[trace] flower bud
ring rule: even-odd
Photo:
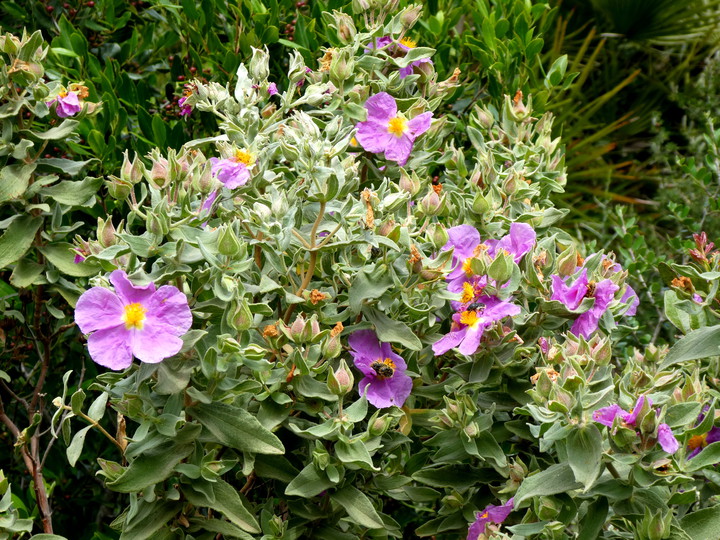
[[[473,200],[472,207],[472,211],[476,214],[482,215],[490,209],[490,205],[488,201],[480,191],[475,196]]]
[[[370,4],[368,0],[352,0],[352,5],[353,13],[357,15],[366,12],[370,8]]]
[[[469,439],[473,439],[479,435],[480,431],[478,425],[474,422],[472,422],[463,428],[464,433]]]
[[[570,276],[576,271],[578,258],[576,248],[571,245],[562,252],[558,257],[556,261],[556,265],[557,273],[561,276]]]
[[[109,215],[106,221],[99,217],[98,216],[97,238],[103,249],[118,243],[115,235],[116,231],[112,223],[112,219]]]
[[[650,509],[646,507],[644,512],[644,516],[639,528],[640,537],[650,540],[663,540],[671,537],[672,512],[667,512],[663,517],[663,510],[659,509],[653,514]]]
[[[258,82],[263,82],[269,77],[269,56],[266,46],[262,49],[252,47],[252,57],[249,64],[249,70],[253,79]]]
[[[491,128],[495,122],[494,116],[488,111],[484,109],[480,109],[479,107],[475,109],[475,116],[477,120],[480,125],[487,129]]]
[[[333,11],[334,24],[337,30],[338,39],[344,44],[350,44],[354,39],[357,31],[352,18],[348,14],[334,10]]]
[[[202,195],[206,195],[217,189],[219,182],[213,177],[211,164],[208,160],[208,162],[196,166],[192,181],[192,185],[195,190]]]
[[[239,332],[244,332],[253,326],[253,317],[246,300],[243,299],[233,305],[231,309],[226,312],[227,322],[232,328]]]
[[[301,313],[296,318],[290,327],[288,337],[293,341],[297,343],[303,343],[305,340],[305,338],[307,323],[305,319]]]
[[[321,349],[321,353],[323,357],[327,359],[331,359],[335,358],[339,355],[342,350],[341,340],[338,336],[329,335],[323,343]]]
[[[334,53],[330,65],[330,77],[332,82],[339,88],[341,88],[346,80],[350,78],[353,74],[354,68],[354,57],[346,47]]]
[[[316,444],[316,445],[312,453],[312,460],[314,465],[321,470],[325,470],[330,463],[330,455],[326,449],[320,444]],[[317,440],[316,443],[320,443]]]
[[[289,70],[288,77],[291,84],[297,84],[302,81],[304,81],[307,73],[305,64],[302,55],[296,50],[294,50],[290,58],[289,65]]]
[[[487,269],[488,275],[499,284],[506,283],[512,274],[514,264],[512,256],[504,250],[499,250],[494,259]]]
[[[327,386],[331,393],[338,396],[343,396],[352,390],[354,383],[354,378],[351,371],[347,365],[344,359],[342,359],[337,370],[328,370]]]
[[[132,185],[115,176],[110,175],[106,181],[105,184],[111,197],[116,200],[121,201],[125,200],[129,195],[133,188]]]
[[[170,180],[169,167],[168,160],[163,157],[159,157],[153,160],[153,164],[147,178],[148,182],[157,189],[160,190],[167,186]]]
[[[379,417],[379,412],[376,412],[373,416],[368,423],[368,434],[372,437],[377,437],[381,436],[386,433],[390,426],[393,418],[386,414]]]
[[[543,496],[536,501],[536,513],[541,520],[552,520],[559,515],[563,508],[562,504],[553,497]]]
[[[434,247],[439,250],[445,246],[449,240],[449,236],[444,226],[440,224],[433,224],[429,234]]]
[[[409,175],[404,168],[400,169],[401,176],[398,184],[401,189],[414,196],[420,189],[420,183],[419,179],[415,173]]]
[[[404,30],[408,30],[412,28],[420,17],[423,7],[422,5],[415,5],[405,8],[400,14],[400,21],[402,25]]]
[[[161,237],[165,236],[169,231],[169,225],[165,216],[162,216],[152,211],[147,212],[146,225],[146,229],[151,233],[156,236]]]
[[[433,216],[439,214],[442,208],[442,203],[440,198],[436,192],[432,189],[430,189],[425,197],[421,200],[420,204],[420,208],[425,215],[429,216]]]
[[[223,255],[231,257],[236,256],[240,251],[242,246],[236,234],[232,225],[226,225],[221,228],[218,239],[218,251]]]

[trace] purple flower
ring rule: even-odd
[[[402,114],[398,114],[397,106],[394,98],[385,92],[381,92],[370,97],[365,104],[368,114],[367,120],[357,124],[356,139],[365,150],[376,153],[384,152],[386,160],[395,161],[401,166],[406,163],[412,150],[415,139],[429,129],[432,116],[431,112],[423,113],[408,121]]]
[[[611,428],[616,417],[623,417],[629,413],[623,410],[620,406],[616,404],[611,405],[594,411],[592,416],[593,420]]]
[[[493,296],[482,296],[469,305],[467,310],[454,314],[450,332],[432,345],[433,350],[436,356],[444,353],[455,347],[464,355],[474,354],[480,346],[480,341],[485,330],[490,327],[496,322],[508,316],[518,315],[522,309],[518,306]]]
[[[102,287],[94,287],[83,293],[78,300],[75,312],[75,320],[82,332],[88,335],[88,349],[91,357],[96,363],[114,370],[123,370],[131,365],[133,356],[146,363],[157,363],[178,353],[183,345],[182,337],[192,326],[192,316],[186,296],[174,286],[166,285],[156,289],[154,282],[144,286],[134,286],[123,270],[116,270],[109,276],[116,292]]]
[[[365,54],[369,53],[375,49],[381,49],[387,47],[392,56],[397,57],[405,57],[409,51],[417,46],[415,41],[406,37],[401,40],[393,47],[388,47],[394,42],[391,36],[385,36],[377,38],[365,48]],[[399,75],[402,80],[413,73],[415,67],[426,63],[433,64],[429,58],[423,58],[415,61],[405,67],[399,69]]]
[[[56,98],[46,103],[50,107],[53,103],[57,103],[56,110],[57,117],[64,118],[73,116],[82,110],[79,100],[79,96],[76,92],[68,91],[62,91]]]
[[[187,105],[185,104],[188,98],[185,95],[178,100],[178,104],[180,107],[180,115],[183,116],[189,116],[192,112],[192,107],[191,105]]]
[[[362,394],[366,393],[368,401],[377,408],[396,406],[401,407],[410,394],[412,387],[412,378],[404,373],[408,367],[402,357],[393,352],[389,343],[380,343],[374,330],[359,330],[350,335],[348,342],[351,348],[350,353],[353,357],[355,366],[364,374],[364,378],[359,382],[358,391]]]
[[[587,311],[579,315],[570,330],[573,334],[587,338],[598,328],[599,321],[607,309],[619,287],[610,280],[606,279],[596,284],[587,280],[587,269],[583,268],[579,276],[571,286],[567,284],[571,277],[564,280],[558,275],[551,276],[552,282],[552,293],[550,299],[560,301],[571,311],[577,309],[584,298],[589,297],[596,298],[593,306]]]
[[[250,178],[250,172],[249,168],[252,164],[254,160],[252,154],[245,150],[236,150],[235,154],[232,158],[226,159],[211,158],[212,174],[229,189],[234,189],[246,184]]]
[[[687,457],[688,460],[694,457],[698,454],[709,444],[720,441],[720,428],[714,427],[706,434],[692,436],[689,440],[687,447],[690,452]]]
[[[267,91],[269,95],[269,96],[273,96],[279,94],[276,83],[272,82],[268,85]]]
[[[673,434],[671,428],[667,424],[663,423],[658,426],[657,433],[657,439],[662,449],[669,454],[675,453],[679,448],[679,443]]]
[[[499,506],[493,505],[489,505],[481,512],[477,512],[475,522],[470,526],[468,531],[467,540],[478,540],[480,535],[485,533],[488,524],[502,524],[513,510],[514,502],[514,498],[510,498],[505,504]]]

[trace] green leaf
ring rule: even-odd
[[[73,132],[79,123],[78,121],[70,119],[66,119],[59,125],[41,133],[33,132],[29,133],[34,137],[43,140],[60,140],[64,139]]]
[[[577,540],[595,540],[599,538],[607,517],[609,508],[608,499],[604,497],[600,497],[592,503],[591,503],[585,515],[580,522],[580,529]]]
[[[593,485],[600,473],[602,465],[602,435],[595,424],[589,424],[585,426],[577,428],[571,432],[567,438],[567,444],[568,462],[576,480],[585,486],[585,493]]]
[[[72,176],[79,174],[88,164],[98,160],[94,158],[84,161],[78,161],[60,158],[41,158],[35,162],[42,167],[51,169],[57,172],[62,172]]]
[[[516,493],[514,499],[516,508],[525,500],[536,496],[551,495],[567,492],[582,487],[582,484],[576,481],[572,470],[568,464],[563,463],[550,466],[549,468],[536,474],[526,477]]]
[[[339,441],[335,444],[335,452],[337,457],[343,464],[350,465],[364,469],[378,471],[381,469],[375,467],[371,457],[363,441],[356,439],[347,442]]]
[[[64,180],[58,184],[39,190],[41,195],[50,197],[59,203],[74,206],[94,206],[94,199],[90,200],[102,186],[103,178],[98,178],[87,177],[81,181]]]
[[[367,318],[375,327],[378,337],[381,342],[385,342],[398,343],[412,350],[418,350],[422,349],[422,344],[419,339],[407,325],[399,321],[393,320],[383,313],[373,308],[363,308],[363,312]]]
[[[96,262],[86,262],[74,263],[75,254],[72,250],[73,245],[66,243],[56,243],[38,248],[41,253],[62,273],[69,276],[78,277],[85,277],[95,275],[101,271],[101,267]]]
[[[229,484],[221,479],[216,479],[215,482],[199,481],[183,486],[183,491],[188,499],[193,505],[201,507],[209,507],[220,512],[233,524],[250,533],[261,533],[260,528],[256,519],[245,506],[238,492]],[[211,495],[211,501],[206,494],[207,489]],[[204,489],[193,489],[201,484]]]
[[[23,195],[28,187],[30,178],[36,167],[35,163],[24,165],[17,164],[5,166],[0,169],[0,203],[19,198]]]
[[[697,329],[689,333],[679,340],[670,350],[662,363],[658,369],[660,371],[672,365],[692,360],[701,359],[720,355],[720,325]]]
[[[42,534],[38,534],[31,537],[30,540],[68,540],[64,537],[59,535],[44,533],[40,533]]]
[[[356,313],[360,311],[363,303],[367,300],[380,298],[394,283],[387,269],[365,268],[357,274],[349,290],[349,304],[352,311]]]
[[[28,215],[23,215],[13,221],[0,239],[0,269],[4,268],[20,259],[32,245],[36,233],[42,224],[43,220],[41,217],[32,217]]]
[[[92,427],[91,425],[82,429],[76,433],[66,451],[67,458],[70,466],[74,467],[82,451],[85,438],[88,432]]]
[[[125,493],[131,493],[140,491],[169,477],[176,465],[190,454],[194,448],[194,444],[178,444],[172,441],[167,441],[157,446],[145,451],[133,461],[129,465],[120,477],[113,481],[106,483],[108,487],[114,491]]]
[[[201,438],[222,444],[243,451],[261,454],[283,454],[285,450],[281,441],[272,433],[261,425],[257,419],[244,409],[220,403],[198,404],[188,409],[188,413],[197,419],[203,426],[203,433]]]
[[[24,288],[32,285],[35,281],[42,273],[45,268],[45,266],[28,260],[26,257],[17,263],[10,278],[10,282],[17,288]]]
[[[686,515],[679,521],[683,530],[694,540],[707,540],[716,538],[720,538],[720,504],[712,507],[703,509]]]
[[[347,486],[330,496],[331,500],[337,503],[345,509],[351,519],[356,523],[364,527],[372,529],[380,529],[386,527],[367,496],[353,486]]]
[[[665,418],[665,422],[672,428],[685,426],[696,421],[701,411],[702,406],[700,403],[692,402],[685,403],[679,403],[668,407]]]
[[[307,498],[313,497],[335,485],[335,482],[328,479],[324,472],[318,471],[314,464],[310,463],[288,484],[285,490],[285,495],[290,496],[297,496]]]
[[[702,451],[687,462],[687,470],[694,471],[720,463],[720,442],[713,442],[703,449]]]
[[[139,510],[135,513],[130,518],[126,518],[120,540],[160,540],[158,532],[180,509],[182,505],[178,502],[159,499],[149,504],[140,498],[138,505]]]

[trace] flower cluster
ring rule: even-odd
[[[620,287],[609,277],[596,282],[588,279],[588,269],[584,267],[579,267],[575,270],[580,272],[574,280],[570,277],[564,279],[558,275],[552,275],[552,293],[550,299],[559,301],[571,311],[578,309],[584,298],[593,298],[594,302],[591,307],[576,318],[571,328],[573,334],[587,338],[598,329],[600,319],[608,309]],[[639,304],[639,299],[635,291],[627,284],[619,302],[629,304],[625,314],[629,316],[635,315]],[[604,258],[602,264],[606,274],[612,275],[622,271],[620,265]]]
[[[461,293],[460,300],[452,303],[455,310],[451,331],[432,345],[435,355],[443,354],[456,346],[461,354],[470,355],[477,351],[484,331],[505,317],[519,315],[520,307],[507,300],[503,300],[494,295],[485,295],[484,290],[488,283],[489,276],[475,274],[472,267],[472,260],[483,255],[491,259],[508,253],[516,263],[535,246],[536,233],[529,225],[522,223],[512,223],[509,234],[498,240],[481,241],[479,232],[473,226],[461,225],[448,230],[449,239],[443,250],[453,249],[452,269],[446,277],[449,292]]]
[[[639,420],[649,413],[656,414],[652,412],[652,403],[651,399],[641,395],[637,400],[633,409],[628,412],[622,409],[617,403],[597,410],[593,414],[593,420],[608,427],[612,427],[617,418],[626,427],[634,429],[638,427]],[[664,451],[671,454],[675,453],[679,449],[679,444],[670,427],[666,423],[661,423],[657,426],[656,435],[656,439]]]

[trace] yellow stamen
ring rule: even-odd
[[[463,303],[469,303],[474,299],[475,295],[475,291],[473,286],[470,283],[466,282],[463,285],[463,290],[462,295],[460,301]]]
[[[356,138],[353,136],[350,141],[350,144],[353,146],[359,146]]]
[[[388,132],[400,138],[407,130],[407,120],[399,116],[397,116],[389,120],[388,125]]]
[[[125,324],[126,329],[135,328],[141,330],[146,316],[145,317],[146,309],[139,303],[134,303],[125,306],[123,311],[122,320]]]
[[[489,514],[487,511],[483,513],[480,517],[481,519],[485,519],[488,518]]]
[[[473,275],[473,271],[471,267],[472,257],[467,257],[469,258],[466,258],[462,265],[463,270],[467,276],[471,276]]]
[[[68,92],[66,91],[62,91],[58,94],[60,98],[64,98],[68,96]]]
[[[691,437],[688,442],[688,447],[692,450],[699,448],[703,448],[708,445],[706,439],[707,433],[702,435],[696,435]]]
[[[240,149],[235,152],[234,161],[241,163],[243,163],[248,166],[255,160],[252,154],[246,150]]]
[[[386,358],[379,361],[394,370],[396,369],[396,366],[393,360],[389,358]]]
[[[406,37],[399,41],[401,42],[399,43],[409,48],[414,48],[417,46],[417,42],[409,37]]]
[[[479,316],[477,311],[465,311],[461,313],[460,320],[461,323],[468,326],[473,327],[477,326],[483,319]]]

